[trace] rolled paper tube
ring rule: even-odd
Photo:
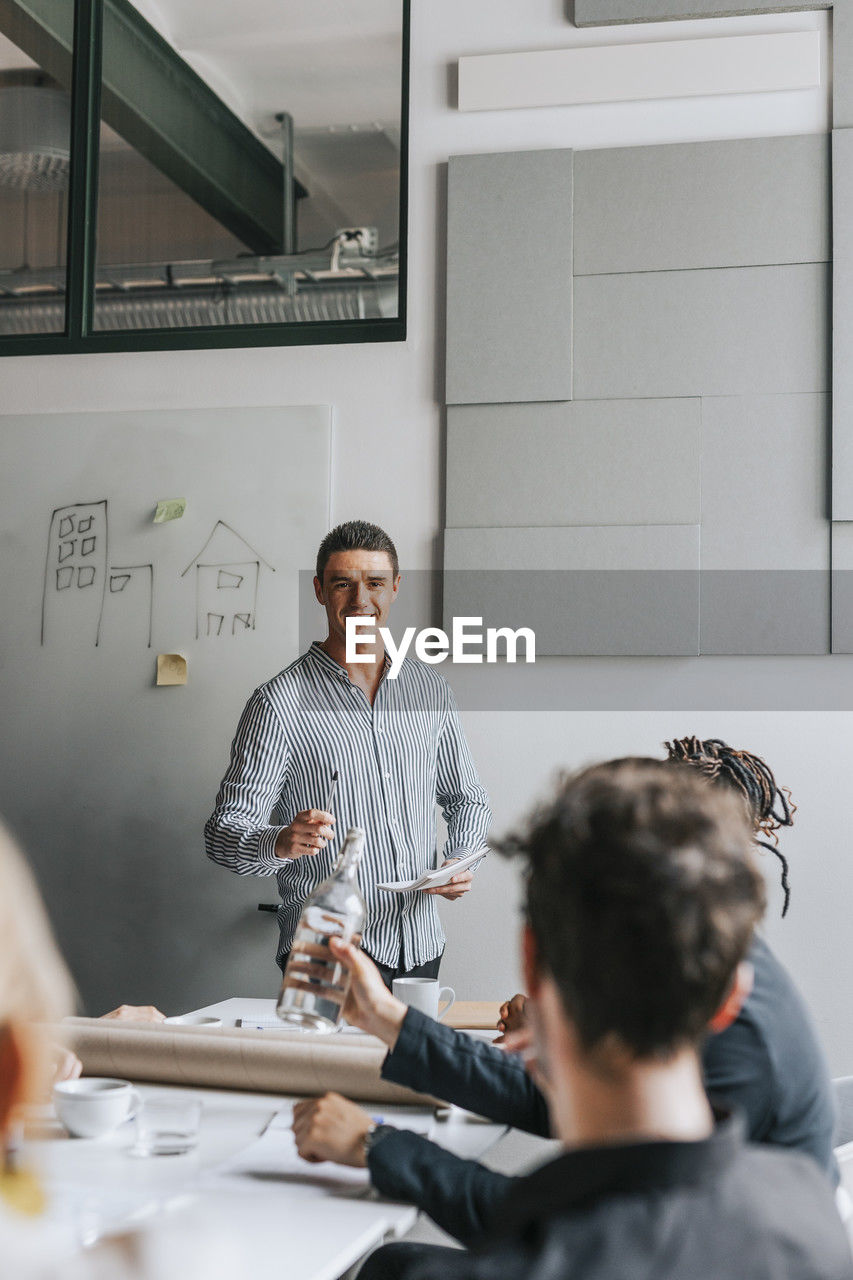
[[[81,1058],[84,1075],[105,1075],[145,1082],[294,1095],[317,1095],[331,1090],[358,1101],[436,1106],[438,1099],[412,1091],[381,1078],[380,1071],[387,1049],[377,1038],[342,1035],[325,1036],[239,1028],[217,1028],[126,1022],[84,1018],[69,1018],[51,1032]]]
[[[497,1031],[497,1024],[500,1017],[500,1011],[501,1001],[456,1001],[448,1013],[442,1020],[445,1025],[457,1029],[472,1029]]]

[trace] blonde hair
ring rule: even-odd
[[[56,1022],[74,1010],[76,1000],[72,980],[59,952],[34,878],[8,831],[0,823],[0,1028],[10,1023]]]

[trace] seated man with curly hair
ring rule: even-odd
[[[506,842],[528,865],[524,963],[537,1056],[546,1076],[550,1123],[565,1152],[527,1178],[511,1180],[486,1229],[469,1252],[404,1245],[386,1246],[362,1270],[363,1280],[439,1280],[533,1277],[550,1280],[570,1273],[576,1280],[653,1275],[659,1280],[720,1276],[852,1280],[853,1262],[828,1181],[808,1156],[746,1145],[740,1115],[710,1106],[703,1084],[700,1049],[709,1024],[728,999],[764,906],[764,884],[753,863],[753,841],[742,803],[729,790],[709,787],[696,773],[652,760],[621,760],[587,770],[564,783],[553,802],[534,816],[528,830]],[[422,1138],[423,1168],[412,1157],[409,1136],[368,1125],[336,1158],[368,1164],[375,1187],[400,1194],[395,1173],[397,1145],[405,1144],[407,1166],[422,1179],[436,1149]],[[295,1114],[296,1143],[307,1158],[330,1158],[336,1138],[318,1103],[305,1103]],[[373,1003],[374,1032],[403,1027],[390,995]],[[337,948],[355,974],[353,1005],[372,978],[352,948]]]

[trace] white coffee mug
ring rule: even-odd
[[[92,1077],[59,1082],[53,1086],[53,1099],[58,1118],[72,1136],[86,1138],[97,1138],[112,1132],[125,1121],[135,1116],[141,1104],[141,1097],[131,1083],[120,1079]]]
[[[415,977],[405,977],[393,980],[392,986],[393,994],[409,1007],[415,1008],[434,1019],[444,1018],[456,999],[454,990],[450,987],[440,987],[438,979]],[[442,998],[449,998],[445,1007],[439,1016],[439,1006]]]

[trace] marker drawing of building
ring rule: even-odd
[[[274,568],[226,523],[219,520],[201,550],[183,572],[182,578],[195,569],[196,601],[196,638],[209,637],[213,638],[236,635],[255,629],[260,573],[262,565],[274,573]]]
[[[99,643],[107,574],[108,550],[107,501],[73,504],[53,510],[49,531],[43,593],[41,644],[54,639],[76,637],[95,646]]]

